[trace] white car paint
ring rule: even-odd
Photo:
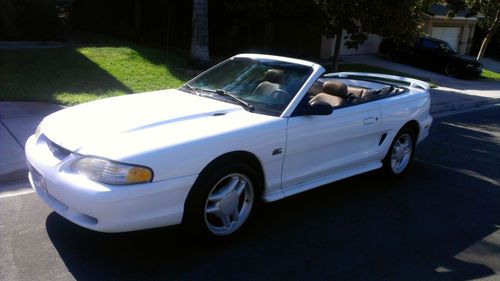
[[[253,154],[259,161],[263,169],[265,188],[263,196],[264,201],[274,201],[343,178],[378,168],[396,134],[403,125],[412,120],[418,122],[420,129],[418,141],[426,137],[433,118],[429,115],[430,98],[428,85],[422,81],[394,76],[357,73],[335,73],[324,76],[346,79],[351,75],[381,78],[409,83],[407,93],[357,105],[335,109],[330,116],[293,116],[293,112],[310,87],[325,72],[322,67],[311,62],[275,56],[244,54],[236,56],[289,62],[312,67],[311,75],[279,117],[247,112],[237,105],[190,94],[177,90],[169,90],[104,99],[68,108],[46,117],[40,125],[41,137],[31,136],[26,143],[26,156],[31,169],[30,180],[38,195],[53,209],[64,217],[83,227],[104,232],[118,232],[173,225],[181,223],[184,211],[184,205],[190,189],[200,173],[211,161],[228,152],[243,151]],[[85,156],[98,156],[116,161],[149,167],[154,171],[154,182],[123,186],[111,185],[93,181],[68,169],[74,161]],[[48,140],[70,151],[70,155],[61,160],[56,158],[48,148]],[[45,183],[42,187],[34,179],[34,173],[42,175]],[[380,143],[382,134],[388,136]],[[280,148],[282,153],[274,154]]]

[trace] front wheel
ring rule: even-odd
[[[460,69],[458,65],[451,63],[453,64],[450,64],[446,65],[445,69],[445,73],[448,77],[452,77],[453,78],[458,76],[460,72]]]
[[[408,169],[412,161],[415,148],[415,134],[411,129],[407,128],[402,128],[398,133],[394,139],[388,152],[383,162],[386,172],[393,176],[400,176],[404,174]]]
[[[209,237],[214,238],[222,238],[232,236],[241,230],[248,222],[255,209],[256,186],[258,183],[256,174],[252,168],[245,164],[229,164],[219,169],[214,169],[206,174],[202,174],[193,187],[185,207],[185,223],[195,235],[204,234]]]

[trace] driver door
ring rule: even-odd
[[[378,102],[370,102],[336,109],[329,115],[317,116],[313,115],[289,117],[288,121],[286,153],[284,160],[282,176],[282,186],[283,190],[314,180],[329,176],[339,172],[358,167],[371,161],[376,161],[375,157],[381,137],[381,122]]]

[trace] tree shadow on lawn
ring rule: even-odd
[[[154,47],[147,46],[134,43],[126,43],[124,46],[128,47],[135,51],[144,59],[156,65],[164,65],[172,75],[181,80],[186,81],[192,79],[206,69],[194,69],[189,63],[188,54],[175,49],[171,49]]]
[[[73,48],[59,48],[57,49],[38,49],[7,51],[0,51],[0,100],[7,100],[38,101],[56,103],[72,104],[82,102],[80,96],[90,96],[96,98],[126,93],[127,94],[134,92],[103,69]],[[65,95],[62,99],[60,95]]]
[[[486,257],[498,255],[500,250],[495,244],[486,251],[466,254],[479,241],[498,230],[500,219],[500,188],[488,178],[495,178],[493,169],[483,172],[483,177],[476,176],[484,169],[478,169],[474,162],[485,163],[496,160],[500,151],[497,140],[487,133],[467,128],[472,125],[496,126],[479,119],[466,125],[452,126],[453,119],[445,119],[433,127],[434,131],[445,131],[444,137],[455,141],[458,145],[452,145],[432,135],[417,150],[418,159],[406,177],[396,181],[387,179],[381,172],[373,172],[324,186],[324,187],[264,206],[251,225],[239,238],[221,243],[209,243],[186,236],[177,228],[170,228],[119,234],[103,234],[83,229],[67,221],[55,213],[51,213],[45,221],[48,235],[69,270],[77,280],[131,280],[154,279],[177,280],[395,280],[465,280],[484,277],[494,274]],[[490,153],[475,153],[476,148],[483,148]],[[454,155],[458,158],[443,159],[442,155]],[[476,173],[464,173],[466,169]]]
[[[101,34],[82,31],[81,30],[76,33],[83,38],[78,38],[75,42],[81,42],[79,47],[93,47],[97,48],[102,47],[112,47],[116,48],[125,47],[132,49],[144,59],[153,64],[158,65],[165,66],[167,71],[173,75],[178,79],[184,81],[194,77],[205,69],[193,69],[189,64],[189,52],[173,47],[168,47],[162,44],[142,42],[135,42]]]

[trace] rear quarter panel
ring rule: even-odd
[[[392,97],[387,98],[380,102],[381,118],[382,122],[381,127],[382,132],[388,133],[384,143],[383,155],[385,156],[394,137],[403,126],[410,121],[414,120],[419,123],[419,132],[424,132],[424,128],[432,119],[429,114],[430,100],[429,92],[426,90],[418,88],[410,88],[408,92]],[[417,142],[422,141],[422,134],[418,137]]]

